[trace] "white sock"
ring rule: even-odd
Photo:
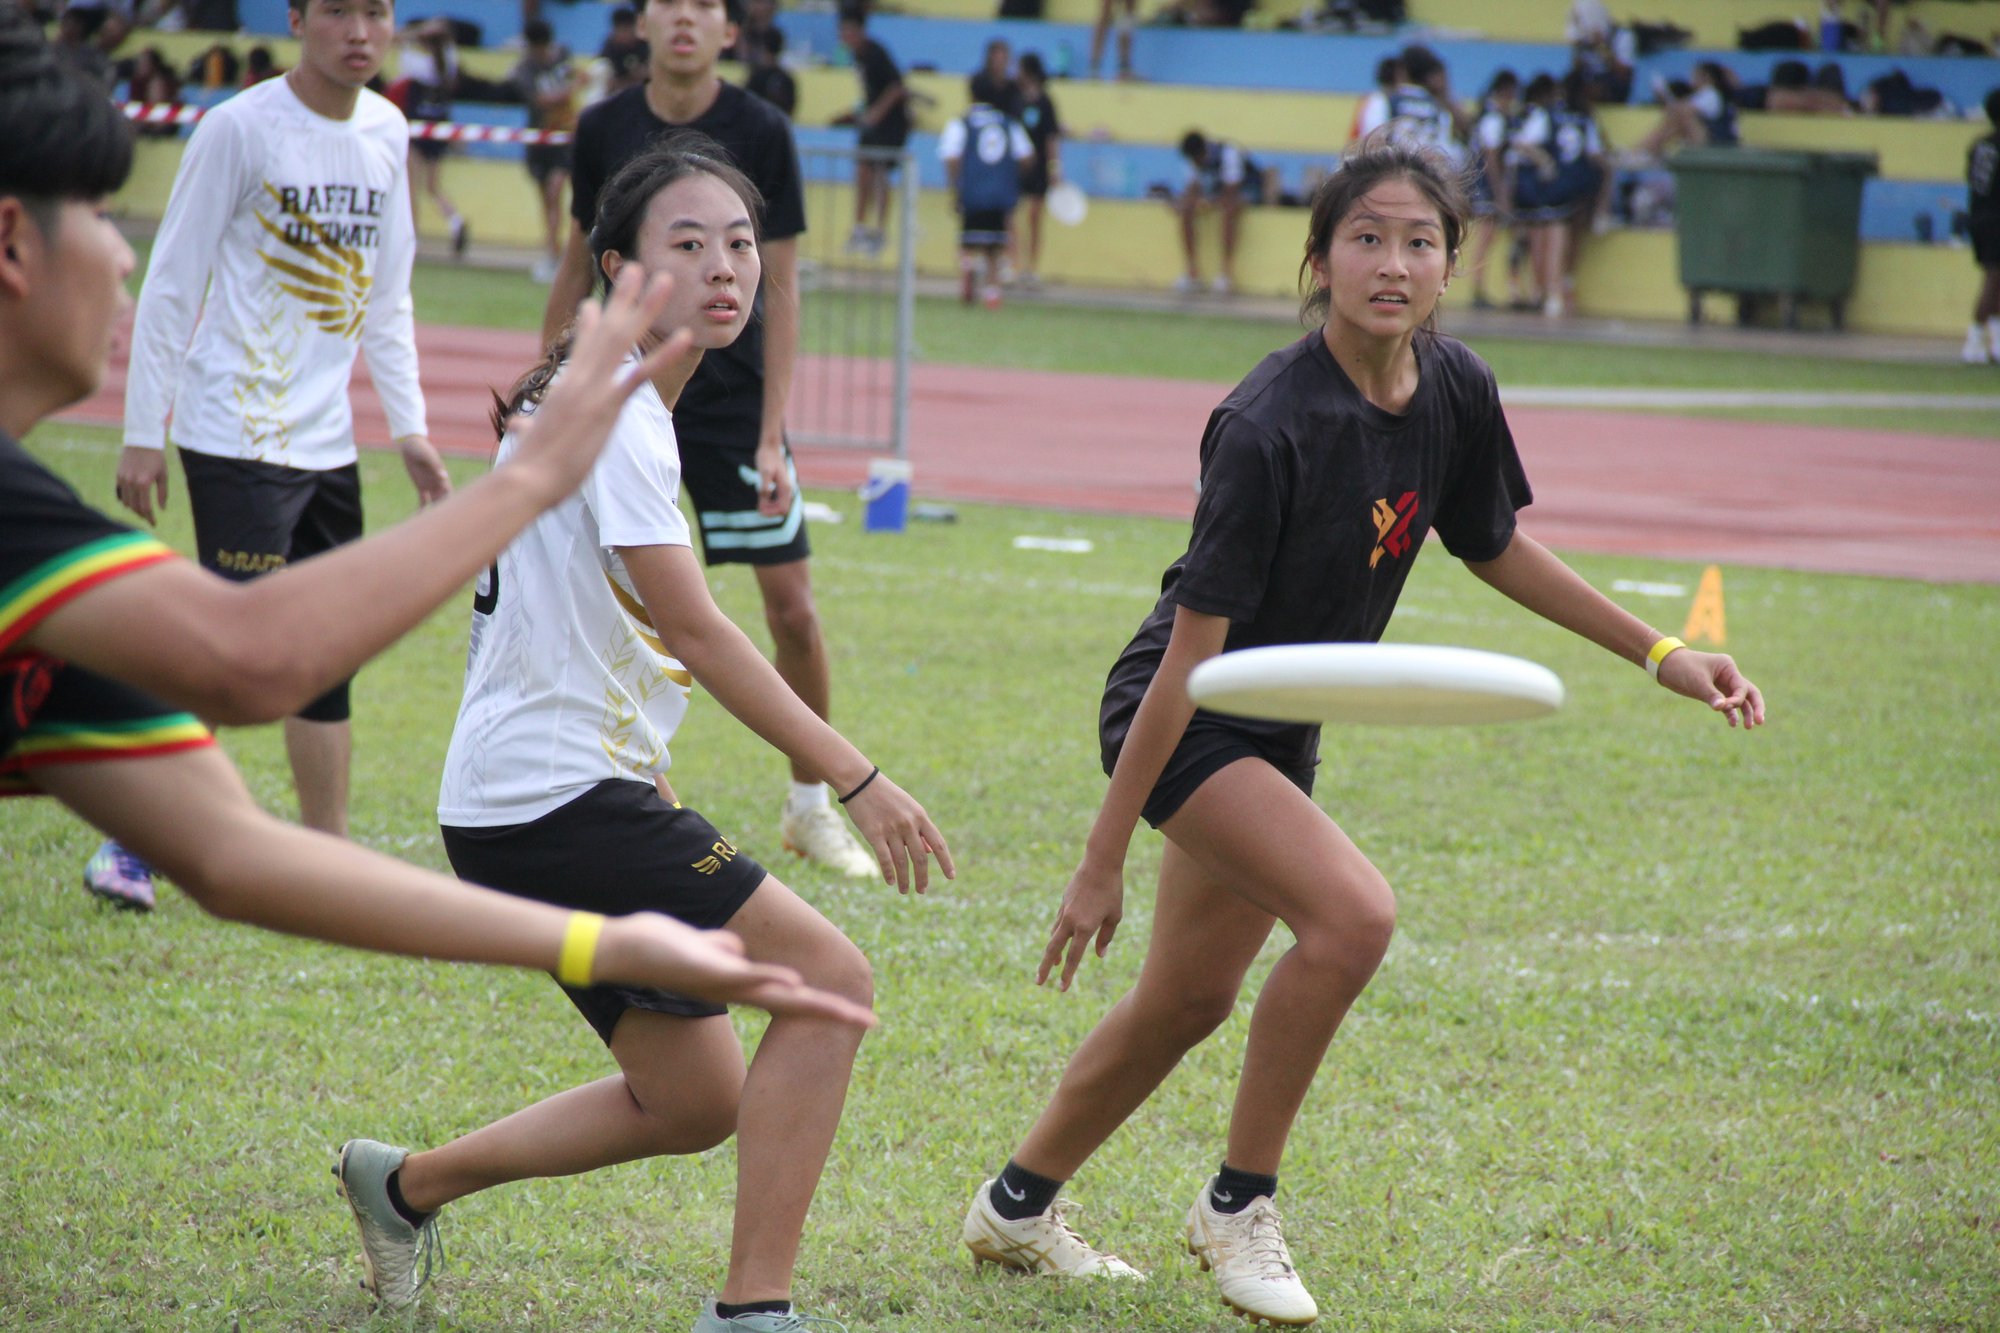
[[[1986,336],[1990,347],[2000,353],[2000,316],[1989,317],[1985,323]]]
[[[826,806],[828,802],[828,793],[824,784],[819,782],[803,783],[795,781],[789,784],[789,792],[786,802],[786,813],[791,814],[803,813],[808,810]]]

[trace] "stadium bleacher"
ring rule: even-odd
[[[1379,58],[1420,36],[1447,61],[1458,97],[1472,97],[1497,69],[1562,72],[1570,61],[1562,33],[1568,0],[1411,0],[1408,25],[1396,33],[1351,35],[1269,30],[1269,23],[1295,14],[1263,10],[1257,31],[1141,26],[1134,59],[1144,81],[1125,83],[1059,77],[1052,87],[1066,127],[1066,172],[1100,203],[1089,222],[1052,240],[1050,273],[1075,281],[1161,283],[1176,271],[1169,215],[1147,193],[1181,178],[1173,146],[1189,127],[1232,138],[1275,171],[1285,193],[1299,193],[1334,161]],[[1881,172],[1864,187],[1862,233],[1870,252],[1888,246],[1917,252],[1873,265],[1902,275],[1936,270],[1919,285],[1951,291],[1971,261],[1947,245],[1953,212],[1963,206],[1963,156],[1985,122],[1743,113],[1742,140],[1751,146],[1874,152]],[[1016,51],[1038,50],[1053,69],[1082,71],[1096,0],[1048,0],[1049,21],[991,20],[992,0],[916,0],[871,20],[871,32],[894,53],[923,99],[913,140],[934,232],[949,232],[933,136],[965,103],[965,80],[990,38],[1005,37]],[[1840,63],[1852,91],[1894,68],[1974,114],[1986,91],[2000,82],[2000,63],[1990,59],[1717,50],[1741,28],[1791,16],[1796,6],[1757,0],[1676,0],[1670,5],[1613,1],[1619,20],[1671,18],[1701,43],[1640,58],[1633,105],[1603,108],[1600,119],[1612,146],[1633,145],[1656,121],[1652,80],[1686,76],[1697,59],[1718,59],[1748,84],[1766,82],[1773,63],[1787,57]],[[829,125],[852,107],[858,90],[828,7],[779,15],[798,80],[801,144],[846,144],[852,133]],[[1680,308],[1671,273],[1671,237],[1619,233],[1601,239],[1580,280],[1584,307],[1602,313],[1670,315]],[[453,188],[494,213],[479,233],[497,242],[533,237],[530,200],[510,146],[468,145]],[[487,49],[462,53],[466,69],[490,79],[504,74],[513,56],[498,47],[519,35],[516,6],[401,0],[399,18],[476,13]],[[2000,29],[2000,0],[1915,0],[1895,13],[1920,17],[1931,29],[1983,35]],[[1251,217],[1246,250],[1268,230],[1283,261],[1246,264],[1245,285],[1287,287],[1295,264],[1296,220],[1281,213],[1267,223]],[[586,2],[542,7],[561,39],[587,59],[608,29],[609,3]],[[285,0],[241,0],[246,45],[285,30]],[[455,114],[467,122],[524,124],[522,108],[462,102]],[[948,271],[948,242],[927,233],[919,263]],[[1637,298],[1629,272],[1635,262],[1669,270]],[[1946,332],[1959,319],[1957,296],[1922,326]],[[1871,328],[1866,280],[1848,318]],[[1912,319],[1906,299],[1879,317],[1906,329]],[[1618,282],[1594,280],[1591,268],[1620,271]],[[129,49],[167,39],[140,32]]]

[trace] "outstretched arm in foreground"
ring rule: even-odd
[[[686,334],[676,333],[634,366],[624,360],[665,306],[671,283],[663,276],[648,283],[636,265],[627,265],[604,308],[587,301],[579,313],[577,341],[567,368],[531,420],[516,423],[518,453],[492,473],[395,528],[247,583],[232,583],[183,561],[162,562],[96,587],[49,615],[27,637],[28,644],[97,673],[130,683],[216,723],[265,722],[289,715],[388,647],[487,566],[534,517],[575,490],[594,463],[627,395],[686,348]]]
[[[1539,543],[1517,531],[1505,551],[1491,562],[1467,562],[1467,567],[1487,584],[1545,618],[1638,665],[1646,664],[1649,651],[1665,637],[1605,597]],[[1730,726],[1756,727],[1766,720],[1762,694],[1728,656],[1680,647],[1669,651],[1659,663],[1658,682],[1667,688],[1702,702],[1726,717]]]
[[[329,836],[279,821],[256,806],[226,756],[213,747],[146,759],[47,766],[35,771],[41,788],[179,883],[201,907],[219,917],[351,947],[452,961],[489,963],[556,971],[573,912],[458,882]],[[591,981],[655,987],[714,1000],[872,1027],[872,1012],[838,996],[807,987],[793,969],[747,961],[732,933],[697,930],[658,914],[647,913],[605,920],[587,975]]]

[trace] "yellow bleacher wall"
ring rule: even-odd
[[[1848,326],[1857,330],[1952,336],[1962,329],[1977,272],[1963,249],[1875,243],[1864,246],[1859,287],[1848,308]],[[1169,209],[1155,201],[1093,201],[1087,221],[1077,228],[1048,226],[1043,271],[1054,282],[1117,287],[1163,288],[1180,270],[1176,223]],[[1685,317],[1686,299],[1676,277],[1674,237],[1660,231],[1627,231],[1592,239],[1583,255],[1578,282],[1582,313],[1607,317],[1675,319]],[[540,224],[528,178],[519,163],[455,158],[447,166],[448,189],[474,223],[478,243],[530,250],[540,246]],[[1293,295],[1305,220],[1300,210],[1259,209],[1245,215],[1239,258],[1239,281],[1246,293]],[[156,219],[162,211],[182,147],[181,141],[153,140],[140,144],[132,178],[113,206],[130,219]],[[943,192],[927,190],[920,199],[918,268],[927,275],[946,276],[956,271],[956,219]],[[443,240],[445,228],[425,202],[419,229],[433,240]],[[1471,282],[1459,281],[1449,293],[1448,306],[1469,299]],[[1211,251],[1206,271],[1214,272],[1213,223],[1202,230]],[[1711,302],[1711,318],[1726,318],[1726,302]],[[849,204],[844,199],[833,204],[834,216],[847,216]]]

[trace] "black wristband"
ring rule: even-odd
[[[849,793],[837,797],[838,803],[844,805],[867,788],[880,774],[880,767],[871,767],[870,773],[856,786]]]

